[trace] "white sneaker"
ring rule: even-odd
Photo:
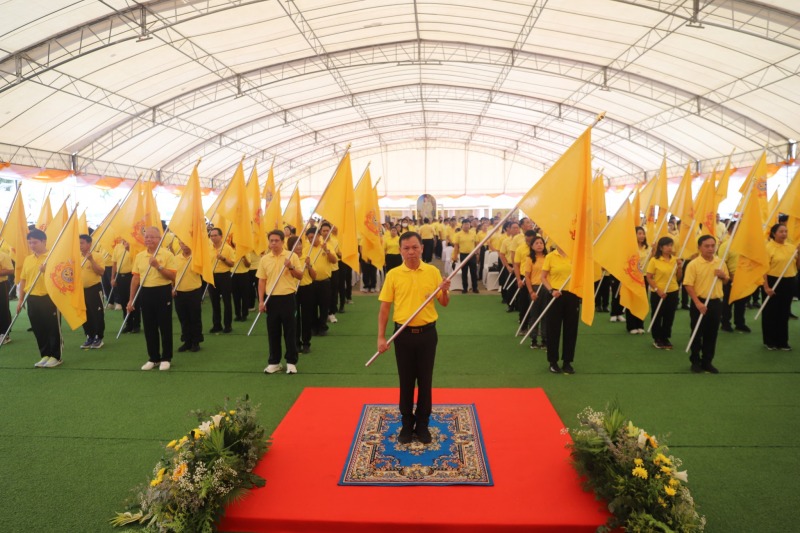
[[[638,334],[638,329],[634,329],[629,331],[629,334],[634,335]]]
[[[46,356],[36,363],[35,364],[34,366],[38,368],[43,368],[50,358],[49,356]]]
[[[640,329],[637,330],[638,334],[644,334],[645,332],[645,330],[640,328]]]
[[[62,364],[62,360],[54,358],[55,357],[49,357],[47,362],[41,367],[46,368],[53,368],[58,366]]]
[[[159,370],[162,371],[166,371],[170,369],[171,365],[172,364],[168,361],[161,361],[159,365]]]
[[[146,371],[154,369],[156,365],[157,364],[151,361],[146,362],[140,369]]]
[[[327,321],[330,323],[337,323],[338,321],[338,320],[334,314],[329,314],[327,318]]]
[[[610,322],[616,322],[618,321],[618,317],[616,316],[611,316],[610,318]]]
[[[617,317],[619,322],[626,322],[626,319],[624,315],[620,315]]]
[[[122,308],[121,304],[115,304],[113,309],[118,311],[123,309]]]
[[[297,369],[295,365],[293,364],[288,364],[287,362],[287,366],[286,373],[289,374],[297,374]]]
[[[0,334],[0,344],[4,345],[10,343],[11,341],[11,337],[4,334]]]
[[[279,364],[270,364],[264,369],[264,373],[271,374],[273,374],[281,371],[282,369],[281,365]]]

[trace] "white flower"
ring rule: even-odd
[[[211,430],[212,422],[210,421],[206,421],[201,424],[198,429],[202,432],[207,435],[210,431]]]
[[[212,422],[215,427],[219,427],[220,423],[223,418],[223,415],[213,415],[211,418]]]
[[[688,482],[688,472],[686,471],[673,471],[673,477],[678,480],[683,482],[686,483]]]
[[[647,441],[647,437],[644,431],[640,429],[639,435],[637,441],[638,447],[643,450]]]

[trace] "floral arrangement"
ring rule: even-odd
[[[687,486],[687,471],[680,471],[681,461],[669,454],[668,446],[659,443],[656,437],[635,426],[622,415],[618,407],[614,406],[601,412],[586,408],[578,416],[580,427],[569,431],[574,443],[568,445],[575,468],[585,480],[584,488],[593,490],[596,496],[608,502],[608,509],[614,515],[596,531],[605,532],[618,528],[631,532],[698,532],[704,530],[706,519],[697,513],[693,499]]]
[[[243,497],[250,488],[265,485],[265,480],[252,472],[257,463],[266,451],[268,445],[265,429],[256,421],[256,410],[247,396],[236,401],[235,409],[214,409],[214,413],[193,411],[200,423],[194,430],[166,444],[163,458],[154,467],[152,480],[138,490],[138,496],[128,507],[128,511],[118,514],[109,521],[113,526],[144,525],[144,531],[171,532],[213,532],[227,505]]]

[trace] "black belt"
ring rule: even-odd
[[[434,328],[437,322],[432,322],[421,326],[408,326],[402,331],[408,332],[412,334],[418,334],[430,329]],[[403,325],[395,322],[395,331],[399,330]]]

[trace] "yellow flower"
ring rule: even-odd
[[[667,506],[666,502],[660,497],[658,497],[658,503],[664,508],[668,507]]]
[[[651,447],[656,448],[658,447],[657,440],[652,436],[647,436],[648,442],[651,446]]]
[[[177,442],[176,440],[172,440],[167,444],[167,448],[172,448],[176,446]]]
[[[166,468],[161,468],[158,472],[156,476],[156,478],[151,481],[150,485],[154,487],[158,485],[163,481],[163,477],[166,471]]]
[[[669,466],[663,465],[660,468],[661,472],[666,474],[670,474],[672,473],[672,469]]]
[[[638,458],[635,458],[634,461],[635,465],[639,466],[643,466],[644,463],[642,459]]]
[[[178,481],[185,473],[188,467],[187,466],[186,462],[181,462],[171,476],[173,481]]]
[[[654,464],[659,465],[662,463],[666,465],[671,465],[671,460],[662,453],[658,453],[654,459],[654,461],[653,459]]]
[[[235,415],[236,411],[234,410],[230,410],[229,413],[231,415]]]
[[[677,492],[676,489],[673,488],[667,485],[665,485],[664,489],[666,494],[671,497],[675,496]]]
[[[640,477],[642,479],[646,479],[648,478],[648,474],[646,470],[642,467],[640,466],[636,466],[632,471],[632,475],[636,477]]]
[[[670,479],[669,481],[669,485],[674,488],[677,488],[679,485],[680,487],[680,482],[676,479]]]

